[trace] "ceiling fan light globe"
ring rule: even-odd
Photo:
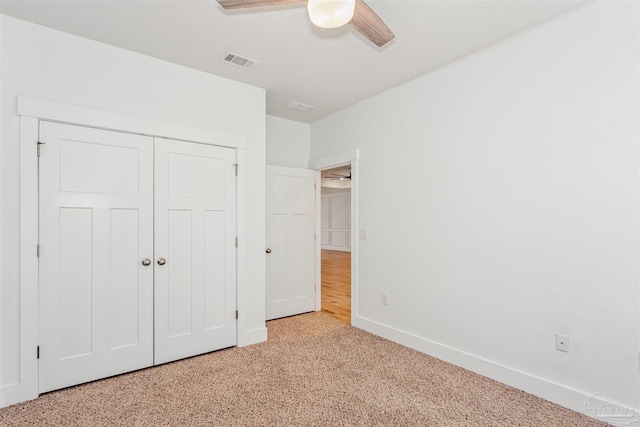
[[[355,0],[308,0],[307,7],[310,19],[314,25],[323,28],[336,28],[347,24],[353,17],[355,9]]]

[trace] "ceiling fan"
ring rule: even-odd
[[[251,7],[275,5],[307,1],[307,7],[310,19],[314,25],[324,28],[336,28],[348,23],[357,31],[376,45],[381,47],[396,37],[378,15],[367,5],[361,0],[217,0],[220,5],[226,9],[247,8]]]
[[[335,174],[330,174],[326,176],[328,179],[335,180],[342,180],[340,181],[347,180],[351,180],[351,173],[350,171],[347,175]]]

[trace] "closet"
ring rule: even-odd
[[[39,155],[39,393],[45,392],[231,346],[236,345],[236,212],[235,149],[57,123],[41,122]]]

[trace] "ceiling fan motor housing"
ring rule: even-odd
[[[355,10],[355,0],[308,0],[307,5],[308,12],[310,19],[314,25],[323,28],[337,28],[347,24],[353,18]]]

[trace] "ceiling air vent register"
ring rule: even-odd
[[[303,112],[306,112],[311,110],[315,108],[315,107],[310,105],[304,104],[293,100],[283,105],[288,108],[289,108]]]
[[[250,69],[254,67],[258,62],[258,61],[230,52],[228,52],[222,59],[222,61],[240,68],[245,69]]]

